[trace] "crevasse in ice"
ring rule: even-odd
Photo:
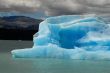
[[[76,15],[65,15],[63,16],[59,16],[47,18],[47,19],[40,23],[39,30],[34,36],[33,40],[34,44],[32,48],[28,48],[15,50],[11,51],[13,57],[20,58],[54,58],[71,59],[79,59],[83,60],[87,59],[96,60],[102,60],[100,59],[106,60],[110,60],[110,25],[103,20],[103,18],[95,16],[90,16],[82,15],[84,16]]]

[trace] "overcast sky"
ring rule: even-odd
[[[110,12],[110,0],[0,0],[0,12],[11,12],[9,11],[21,14],[26,14],[24,13],[30,14],[34,14],[32,13],[36,14],[40,12],[38,11],[43,11],[41,12],[48,16],[62,15],[69,14],[92,14],[90,13],[94,14],[92,13],[99,14],[109,14]]]

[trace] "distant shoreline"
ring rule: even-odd
[[[33,35],[39,30],[31,30],[17,29],[6,29],[0,28],[0,40],[32,40],[33,39]]]

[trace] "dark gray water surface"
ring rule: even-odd
[[[16,48],[17,49],[21,48],[25,48],[29,47],[28,48],[32,46],[32,41],[8,41],[0,40],[0,73],[110,73],[110,61],[96,61],[80,60],[70,60],[54,59],[22,59],[24,58],[20,59],[13,59],[10,53],[11,50]]]

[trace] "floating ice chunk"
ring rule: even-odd
[[[34,36],[33,40],[34,44],[32,48],[28,49],[15,50],[11,51],[11,52],[14,57],[23,58],[55,58],[72,59],[90,59],[97,60],[99,59],[110,60],[110,35],[109,30],[110,32],[110,28],[109,24],[106,24],[103,20],[98,17],[94,16],[85,16],[75,15],[77,16],[71,15],[67,15],[65,16],[60,16],[47,18],[46,20],[40,23],[39,30]]]

